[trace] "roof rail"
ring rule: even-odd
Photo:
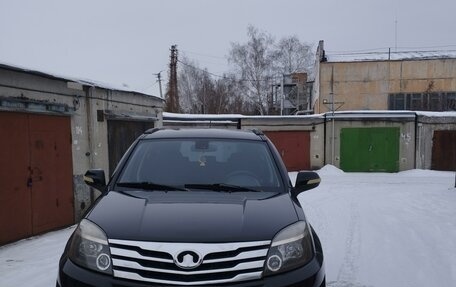
[[[262,136],[265,134],[260,130],[258,129],[253,129],[251,130],[255,135]]]
[[[145,131],[144,134],[151,134],[156,132],[160,130],[161,128],[154,127],[156,128],[152,128]]]

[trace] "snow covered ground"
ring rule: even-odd
[[[401,287],[456,286],[456,190],[454,186],[454,173],[416,170],[394,174],[372,173],[345,173],[331,166],[327,166],[318,172],[322,178],[322,183],[319,188],[304,193],[299,197],[309,219],[320,236],[324,248],[328,287]],[[14,287],[19,286],[40,287],[54,286],[58,260],[67,239],[75,227],[73,227],[20,241],[0,248],[0,287]],[[295,178],[295,173],[291,173],[291,177]]]
[[[456,286],[456,190],[454,186],[454,173],[417,170],[402,172],[397,174],[367,173],[345,173],[331,166],[327,166],[318,172],[323,179],[319,188],[300,195],[300,200],[309,219],[320,236],[324,248],[327,272],[327,282],[329,287],[379,287]]]

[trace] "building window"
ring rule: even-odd
[[[410,96],[411,97],[410,106],[410,110],[418,110],[422,109],[423,95],[421,94],[415,93]]]
[[[446,95],[447,99],[446,100],[447,106],[446,110],[449,111],[456,111],[456,92],[452,92],[454,93],[447,93]]]
[[[406,109],[405,100],[405,95],[403,94],[395,94],[389,96],[389,109],[392,110],[404,110]]]
[[[446,93],[437,92],[433,93],[405,93],[390,94],[388,101],[388,110],[404,110],[427,111],[456,111],[456,92],[448,92]]]

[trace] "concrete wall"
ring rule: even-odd
[[[84,183],[81,176],[90,168],[100,168],[106,171],[106,175],[110,174],[109,167],[108,144],[108,122],[106,118],[102,121],[98,121],[98,113],[102,112],[104,116],[108,112],[113,112],[119,115],[135,117],[155,117],[161,113],[162,102],[155,98],[148,96],[126,92],[109,90],[93,87],[86,87],[87,96],[80,98],[81,108],[79,114],[72,117],[73,157],[73,161],[75,180],[75,205],[79,206],[78,210],[82,213],[93,200],[99,195],[98,191],[89,189]],[[76,219],[81,215],[77,214]],[[157,122],[157,126],[161,125]]]
[[[121,116],[130,117],[158,117],[157,126],[162,126],[160,122],[163,103],[161,99],[147,95],[131,92],[111,90],[97,87],[84,85],[59,78],[8,69],[0,68],[0,97],[33,101],[33,100],[65,106],[69,109],[65,116],[71,117],[72,150],[73,162],[73,176],[75,200],[75,218],[77,221],[97,196],[83,181],[83,175],[89,168],[103,168],[109,175],[107,121],[98,121],[99,113],[111,112]],[[10,111],[34,113],[60,114],[55,112],[45,111],[31,107],[19,108],[0,106],[0,111]]]
[[[316,87],[319,93],[314,94],[318,97],[315,109],[316,112],[321,113],[331,111],[330,105],[323,102],[332,102],[332,94],[334,98],[335,106],[339,111],[354,110],[388,110],[388,94],[398,93],[452,92],[456,91],[456,59],[435,59],[433,60],[375,61],[353,62],[322,62],[317,65],[320,72],[317,76]]]

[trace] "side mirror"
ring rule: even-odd
[[[305,191],[315,188],[320,185],[321,179],[319,176],[316,172],[299,172],[297,176],[295,186],[293,190],[293,195],[296,196]]]
[[[104,170],[98,169],[91,169],[86,172],[84,176],[84,182],[88,185],[102,192],[103,192],[106,187],[106,183]]]

